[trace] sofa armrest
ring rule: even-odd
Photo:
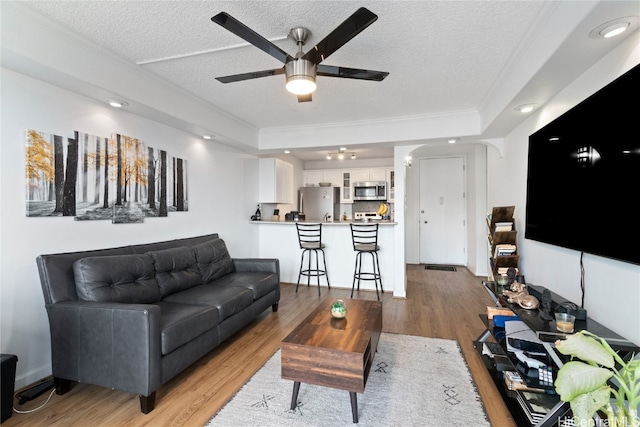
[[[261,258],[232,258],[233,265],[236,272],[266,272],[278,274],[278,278],[280,277],[279,272],[279,259]]]
[[[52,370],[55,377],[103,386],[144,396],[150,395],[162,384],[161,355],[161,334],[160,307],[152,304],[133,304],[106,302],[66,301],[46,306],[49,318],[51,336]]]

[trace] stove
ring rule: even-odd
[[[354,220],[381,220],[382,216],[377,214],[377,212],[355,212],[354,215]]]

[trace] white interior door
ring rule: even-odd
[[[464,157],[453,157],[451,158],[420,159],[420,201],[419,205],[420,233],[420,262],[426,264],[439,264],[466,265],[466,217]]]

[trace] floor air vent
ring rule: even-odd
[[[427,270],[431,270],[450,271],[456,271],[456,267],[452,266],[438,265],[425,265],[425,269]]]

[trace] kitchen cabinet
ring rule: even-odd
[[[352,183],[355,182],[363,182],[370,181],[370,176],[369,169],[354,169],[350,172],[352,172]]]
[[[382,168],[378,169],[370,169],[369,172],[369,181],[388,181],[386,171],[386,169]]]
[[[352,186],[351,171],[341,171],[341,203],[353,203],[352,192]]]
[[[259,203],[275,203],[290,204],[294,203],[293,196],[293,165],[278,158],[264,158],[259,160]]]
[[[342,185],[342,176],[341,171],[337,170],[327,170],[323,172],[323,180],[320,182],[330,182],[332,186],[337,187],[341,187]]]
[[[304,185],[311,184],[317,186],[320,182],[324,182],[324,171],[320,170],[304,170],[303,175]]]
[[[386,171],[386,179],[388,187],[388,202],[390,203],[394,203],[395,183],[395,172],[393,168],[386,168],[385,173]]]
[[[353,183],[365,181],[386,181],[388,185],[389,195],[389,202],[393,202],[394,172],[393,168],[355,168],[351,169],[336,169],[314,170],[307,170],[303,171],[303,185],[311,185],[316,186],[321,182],[330,182],[332,186],[340,187],[341,191],[341,203],[353,203]]]

